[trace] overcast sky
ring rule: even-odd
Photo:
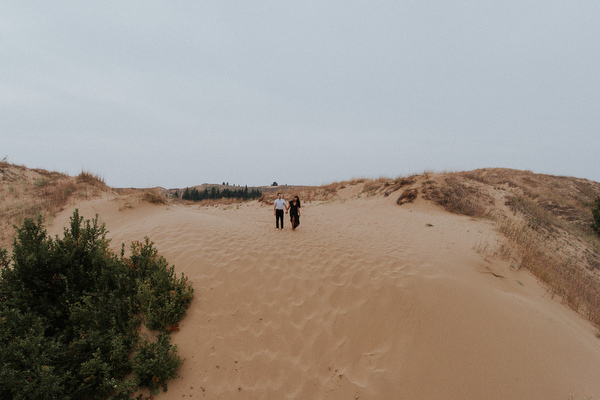
[[[600,0],[516,0],[264,1],[144,1],[0,1],[0,158],[7,157],[9,162],[76,175],[83,170],[98,174],[112,187],[184,187],[208,182],[246,185],[295,184],[315,185],[361,177],[398,176],[426,171],[457,171],[488,167],[505,167],[600,180]]]

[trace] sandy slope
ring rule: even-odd
[[[157,398],[258,399],[560,399],[600,396],[600,343],[592,326],[550,296],[527,272],[511,270],[504,262],[486,261],[473,248],[477,243],[495,240],[491,224],[446,213],[423,201],[398,207],[392,198],[351,196],[346,200],[304,204],[299,230],[275,231],[272,207],[252,203],[236,206],[209,208],[136,204],[130,209],[120,200],[103,199],[77,205],[86,218],[99,213],[116,245],[149,236],[167,260],[194,281],[195,299],[174,339],[186,361],[180,372],[183,378],[169,383],[169,391]],[[72,207],[56,217],[50,233],[60,233],[72,212]]]

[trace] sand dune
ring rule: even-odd
[[[188,276],[196,289],[194,301],[174,338],[185,361],[179,379],[169,383],[169,391],[157,398],[260,399],[565,399],[600,396],[600,342],[593,327],[550,295],[527,271],[515,271],[499,260],[486,261],[474,248],[477,243],[496,240],[493,228],[489,223],[447,213],[422,200],[399,207],[392,198],[348,196],[344,199],[303,205],[300,229],[276,231],[271,207],[256,203],[205,208],[195,206],[134,204],[126,207],[123,199],[105,198],[76,204],[86,219],[98,212],[116,246],[149,236],[166,260]],[[54,219],[49,233],[61,233],[74,207],[68,208]]]

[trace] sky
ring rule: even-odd
[[[505,167],[600,181],[600,4],[599,0],[462,0],[226,1],[7,1],[0,1],[0,157],[12,163],[76,175],[83,170],[101,176],[109,186],[181,188],[205,183],[317,185],[357,178],[396,177],[425,172],[459,171],[490,167]]]

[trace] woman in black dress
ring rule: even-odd
[[[293,200],[289,202],[288,208],[290,216],[291,226],[292,224],[292,230],[296,230],[295,229],[299,224],[300,210],[301,206],[300,201],[298,196],[295,196]]]

